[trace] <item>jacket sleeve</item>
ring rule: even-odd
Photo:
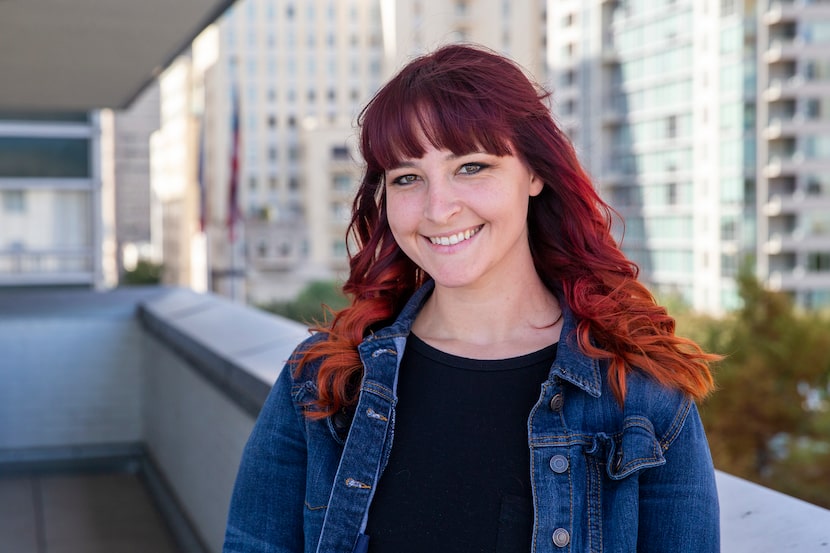
[[[698,553],[720,552],[719,521],[719,506],[713,465],[709,448],[697,408],[693,402],[677,435],[664,452],[666,464],[643,472],[640,483],[638,543],[637,552],[642,553],[660,553],[669,552]]]
[[[231,500],[223,553],[294,553],[303,551],[303,510],[306,480],[307,452],[305,430],[301,416],[293,405],[291,367],[287,366],[282,370],[263,407],[245,447]]]

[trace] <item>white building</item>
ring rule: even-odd
[[[113,181],[102,167],[102,144],[99,112],[82,113],[0,113],[0,286],[75,286],[101,288],[114,285],[116,281],[113,214]]]
[[[768,286],[791,292],[802,306],[830,304],[828,195],[823,184],[830,151],[823,142],[829,119],[820,106],[828,91],[826,78],[830,49],[819,44],[827,39],[828,4],[806,1],[776,2],[768,9],[753,1],[664,0],[659,2],[558,0],[549,4],[548,52],[558,117],[571,135],[605,198],[615,207],[626,220],[623,248],[641,267],[643,278],[657,294],[678,294],[696,309],[717,313],[738,306],[735,278],[742,263],[749,263]],[[811,87],[796,87],[793,78],[811,82]],[[802,244],[798,238],[809,235],[812,239]]]
[[[518,2],[514,0],[411,0],[405,1],[381,0],[385,58],[384,75],[388,77],[414,56],[428,52],[441,45],[454,42],[471,42],[481,44],[509,56],[520,63],[539,81],[544,80],[546,68],[545,60],[547,0],[529,0]]]
[[[806,0],[774,1],[757,13],[758,45],[757,167],[758,229],[758,269],[771,287],[791,293],[800,305],[809,308],[827,308],[830,304],[830,3]]]

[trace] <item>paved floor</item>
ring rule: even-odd
[[[16,475],[12,477],[0,477],[0,553],[177,553],[177,547],[141,481],[133,474],[117,473],[113,474],[31,475]]]

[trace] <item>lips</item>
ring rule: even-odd
[[[469,239],[480,231],[483,225],[470,229],[454,234],[441,236],[433,236],[427,237],[432,244],[445,246],[454,245]]]

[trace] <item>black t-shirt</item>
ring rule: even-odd
[[[546,380],[556,353],[556,343],[531,354],[503,360],[475,360],[443,353],[410,334],[400,369],[393,446],[388,464],[381,478],[370,509],[367,530],[370,553],[497,553],[528,552],[531,546],[533,517],[527,422],[530,411],[538,399],[542,382]]]

